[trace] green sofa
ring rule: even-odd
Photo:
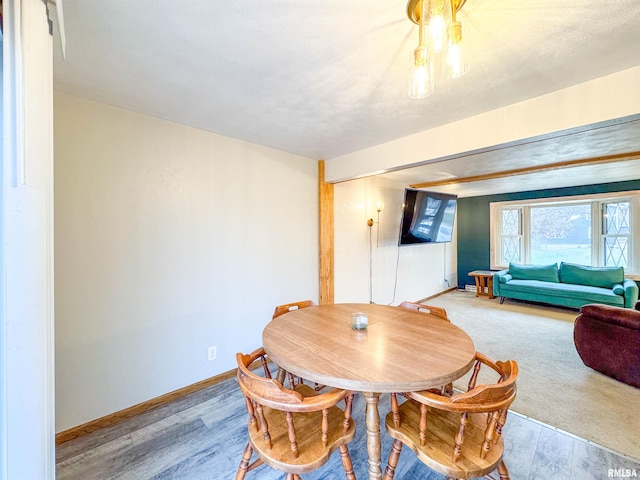
[[[624,278],[624,271],[622,267],[592,267],[561,262],[559,268],[557,264],[545,265],[524,265],[511,263],[509,269],[496,272],[493,277],[493,292],[496,297],[501,297],[500,303],[503,303],[505,298],[509,298],[550,304],[574,308],[579,308],[586,304],[597,303],[629,308],[633,308],[638,298],[639,289],[635,281]]]

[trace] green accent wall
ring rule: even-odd
[[[490,266],[490,202],[496,202],[567,196],[595,194],[636,190],[640,190],[640,180],[564,188],[492,195],[476,197],[459,198],[457,208],[458,288],[463,288],[468,284],[474,285],[474,279],[468,276],[468,272],[475,270],[488,270]]]

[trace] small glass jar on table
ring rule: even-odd
[[[365,330],[368,326],[368,315],[364,313],[360,312],[355,312],[351,314],[351,325],[352,329],[357,330]]]

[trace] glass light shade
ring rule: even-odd
[[[439,53],[444,50],[447,39],[447,27],[451,19],[451,6],[449,0],[423,0],[423,4],[422,13],[425,23],[428,24],[431,45],[433,53]]]
[[[443,60],[443,73],[446,78],[458,78],[467,73],[469,69],[469,65],[464,62],[463,50],[461,46],[462,36],[462,26],[460,22],[453,22],[450,28],[447,48]]]
[[[459,78],[467,73],[469,69],[469,65],[464,62],[464,58],[463,51],[459,42],[454,44],[449,44],[444,58],[443,69],[444,76],[451,79]]]
[[[430,33],[433,51],[437,53],[442,51],[446,41],[446,23],[443,15],[435,15],[430,18],[429,25],[429,33]]]
[[[434,71],[432,59],[427,53],[426,47],[418,47],[415,52],[415,60],[409,84],[409,97],[416,99],[420,99],[425,98],[435,91]]]

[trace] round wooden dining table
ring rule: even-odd
[[[292,311],[273,319],[263,330],[263,346],[270,358],[281,367],[293,374],[319,384],[363,393],[366,401],[366,424],[370,479],[382,479],[381,460],[380,419],[378,408],[378,401],[381,393],[418,391],[448,384],[461,377],[472,367],[475,359],[475,346],[470,337],[461,329],[448,321],[428,314],[399,307],[371,304],[333,304],[308,307]],[[363,330],[352,330],[351,315],[357,311],[368,315],[368,327]]]

